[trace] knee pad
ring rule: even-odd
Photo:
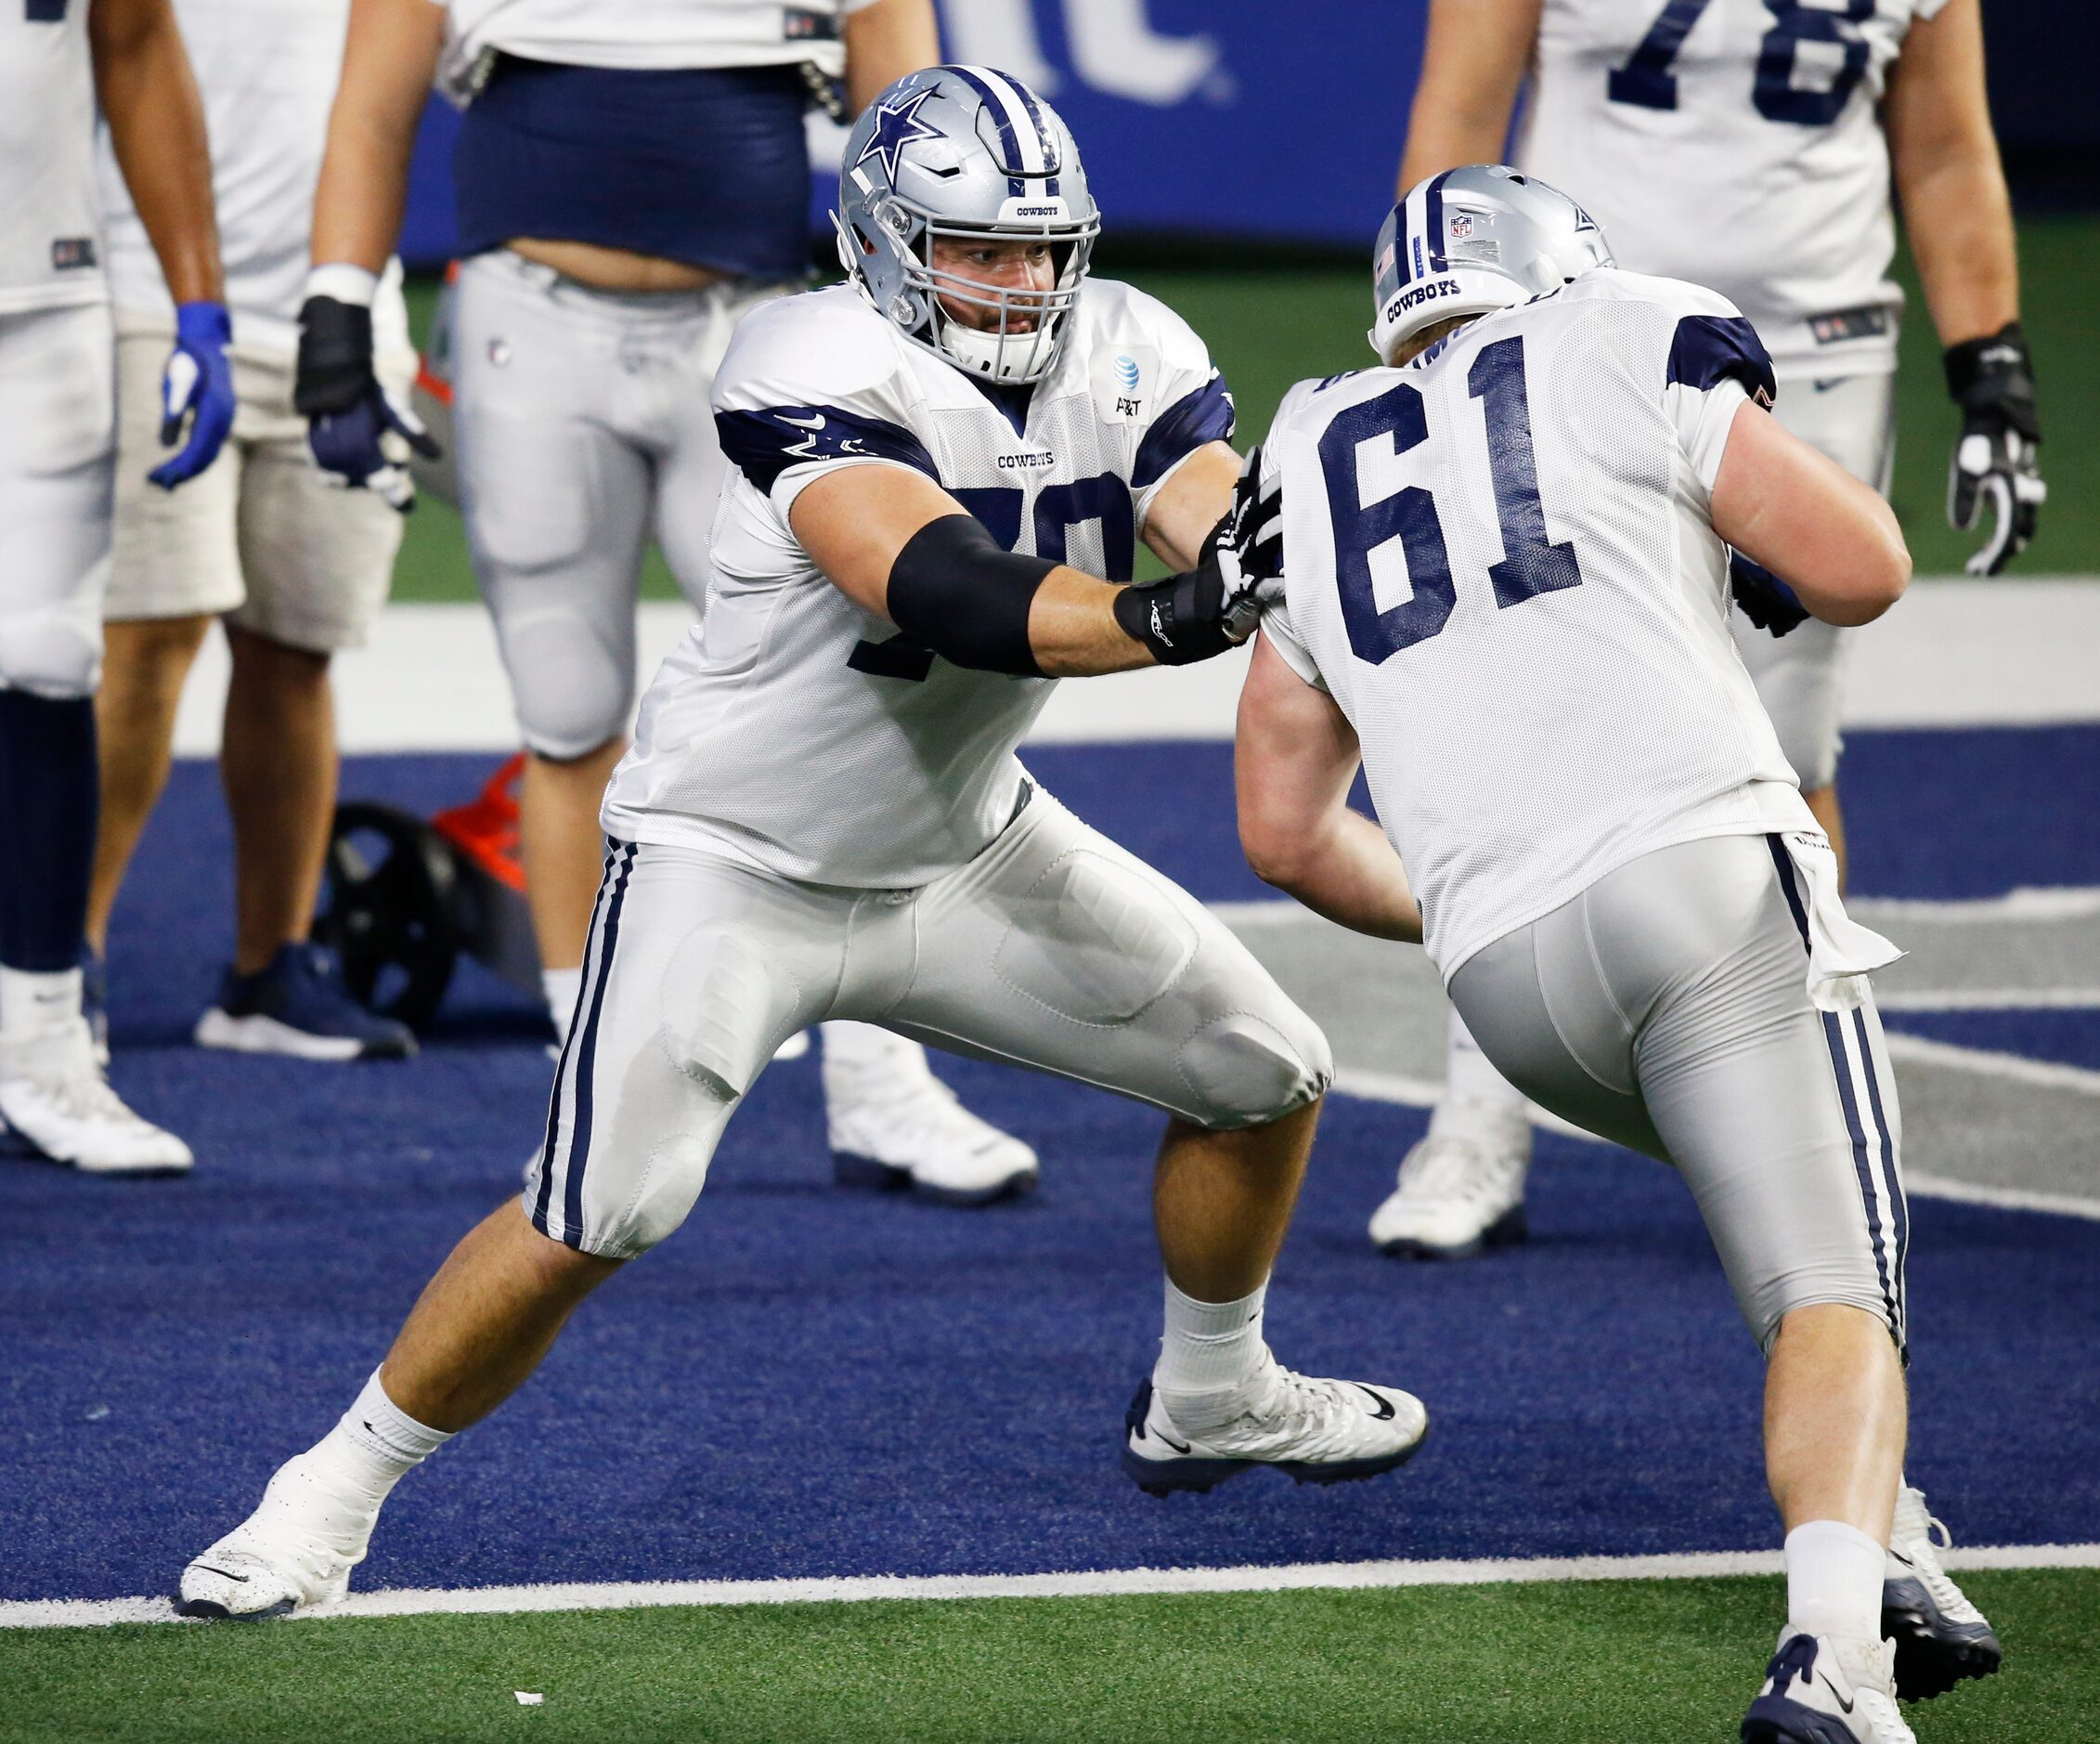
[[[585,757],[627,733],[635,697],[631,647],[606,647],[600,627],[583,614],[569,611],[508,615],[497,612],[499,638],[524,742],[536,755],[563,762]]]
[[[91,615],[58,606],[46,605],[18,612],[0,611],[0,685],[58,700],[94,696],[99,682],[103,651],[99,625]]]
[[[1211,1021],[1183,1045],[1176,1067],[1204,1112],[1199,1124],[1213,1130],[1267,1125],[1319,1099],[1332,1080],[1332,1061],[1323,1032],[1298,1013],[1300,1034],[1294,1037],[1261,1015],[1238,1010]]]

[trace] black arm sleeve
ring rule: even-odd
[[[1048,560],[1005,552],[974,515],[958,514],[932,520],[912,537],[895,557],[888,580],[888,615],[907,636],[957,667],[1029,677],[1045,676],[1033,657],[1027,630],[1031,601],[1044,578],[1057,565]]]

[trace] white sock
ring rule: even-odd
[[[1474,1134],[1529,1120],[1529,1107],[1523,1094],[1508,1082],[1482,1051],[1454,1006],[1449,1014],[1445,1087],[1432,1118],[1432,1133],[1460,1131]]]
[[[403,1476],[449,1438],[451,1434],[434,1430],[408,1416],[387,1397],[376,1370],[343,1418],[308,1456],[318,1468],[346,1483],[354,1493],[376,1508]]]
[[[1886,1563],[1885,1547],[1853,1526],[1833,1520],[1814,1520],[1796,1527],[1785,1538],[1789,1626],[1815,1634],[1874,1642],[1881,1639],[1881,1602]]]
[[[1244,1297],[1222,1304],[1202,1303],[1182,1293],[1170,1280],[1165,1282],[1164,1330],[1152,1380],[1179,1423],[1199,1425],[1208,1408],[1229,1402],[1270,1359],[1264,1334],[1266,1283]]]
[[[565,1042],[580,990],[583,970],[580,966],[565,969],[543,969],[541,972],[542,986],[558,1043]]]
[[[49,973],[20,970],[0,966],[0,1035],[19,1037],[44,1032],[82,1017],[83,974],[78,968]]]

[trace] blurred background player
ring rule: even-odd
[[[636,605],[642,556],[653,536],[696,611],[711,581],[708,543],[725,467],[708,405],[708,387],[736,322],[746,310],[798,289],[808,277],[810,170],[803,118],[816,86],[842,74],[852,111],[896,77],[939,59],[932,0],[820,0],[788,9],[754,0],[356,0],[316,212],[298,392],[323,463],[405,505],[409,489],[395,440],[422,440],[374,381],[369,310],[377,276],[398,232],[414,131],[433,76],[466,111],[454,159],[460,257],[454,333],[454,423],[463,509],[476,577],[494,620],[528,754],[521,792],[522,853],[551,1013],[559,1032],[571,1021],[603,847],[597,816],[607,778],[624,751],[634,702]],[[1033,1184],[1034,1152],[959,1106],[913,1043],[856,1024],[826,1031],[823,1067],[831,1145],[843,1178],[906,1181],[929,1197],[979,1204]]]
[[[1950,475],[1949,515],[1959,527],[1988,527],[1970,571],[1995,574],[2030,540],[2041,501],[2033,384],[2020,327],[2013,213],[1986,99],[1979,0],[1432,0],[1428,40],[1399,178],[1403,191],[1442,169],[1500,158],[1521,85],[1532,82],[1513,161],[1559,187],[1578,189],[1625,268],[1711,285],[1749,317],[1774,362],[1780,423],[1860,479],[1886,492],[1900,290],[1887,276],[1895,244],[1890,171],[1962,421]],[[1483,1056],[1453,1012],[1443,1099],[1370,1227],[1373,1242],[1394,1255],[1456,1257],[1522,1235],[1531,1135],[1526,1107]],[[1844,864],[1845,838],[1835,788],[1845,631],[1814,620],[1775,638],[1734,610],[1734,637],[1810,807]]]
[[[108,272],[117,324],[118,475],[103,683],[97,701],[102,811],[86,932],[99,959],[126,866],[169,774],[177,701],[213,619],[223,621],[232,660],[219,765],[233,827],[237,925],[233,960],[195,1035],[200,1044],[329,1061],[406,1056],[414,1047],[407,1026],[368,1012],[348,995],[329,955],[308,941],[335,800],[338,764],[329,669],[335,651],[361,644],[388,591],[401,518],[372,494],[342,490],[316,465],[292,397],[297,323],[329,107],[340,72],[350,0],[175,0],[205,107],[234,339],[230,353],[238,404],[232,437],[214,467],[175,496],[146,488],[142,459],[158,434],[157,373],[175,310],[138,212],[106,146],[98,163]],[[395,391],[405,392],[416,368],[395,266],[390,263],[374,304],[376,368]]]
[[[151,476],[171,490],[210,465],[233,420],[227,340],[203,112],[167,0],[29,0],[0,11],[0,168],[8,194],[0,213],[0,1118],[45,1156],[96,1173],[175,1172],[191,1166],[187,1145],[133,1113],[107,1085],[83,1009],[84,920],[97,820],[94,694],[100,671],[102,592],[109,576],[113,454],[112,328],[100,255],[94,164],[97,102],[109,119],[112,147],[173,295],[175,341],[162,371],[159,441],[187,440]]]

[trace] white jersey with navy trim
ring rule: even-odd
[[[0,314],[99,301],[107,294],[100,261],[93,160],[97,105],[87,25],[90,0],[6,0],[0,7],[0,180],[6,191],[0,208]]]
[[[1770,364],[1751,326],[1722,298],[1688,284],[1598,268],[1554,293],[1478,319],[1412,363],[1298,385],[1285,399],[1264,453],[1283,479],[1287,605],[1264,618],[1264,634],[1301,676],[1329,689],[1357,731],[1372,798],[1423,909],[1428,953],[1447,981],[1481,947],[1564,904],[1606,873],[1653,850],[1705,837],[1815,828],[1729,633],[1726,550],[1711,526],[1709,495],[1732,420],[1748,394],[1770,396]]]
[[[1893,370],[1900,292],[1887,275],[1894,249],[1889,153],[1876,106],[1913,19],[1932,19],[1946,0],[1544,0],[1533,84],[1517,152],[1518,164],[1568,192],[1598,218],[1619,266],[1637,271],[1694,280],[1723,292],[1752,319],[1782,371],[1831,376]]]
[[[324,152],[329,115],[340,80],[350,0],[174,0],[174,7],[204,104],[212,156],[214,205],[235,341],[244,347],[290,354],[298,346],[297,315],[307,277],[313,206]],[[175,316],[160,263],[119,170],[105,127],[97,163],[110,293],[120,313],[169,324]],[[410,344],[398,264],[390,262],[373,311],[379,350],[406,353]]]
[[[460,101],[474,88],[476,68],[486,54],[499,52],[558,64],[618,69],[700,69],[813,63],[831,78],[844,76],[845,54],[840,33],[843,20],[875,0],[447,0],[447,40],[438,72],[439,87]]]
[[[717,376],[712,398],[724,450],[733,465],[713,531],[716,580],[704,619],[668,659],[642,702],[633,747],[609,785],[603,823],[615,838],[711,848],[792,879],[851,887],[914,888],[973,858],[1012,816],[1024,776],[1013,751],[1046,700],[1052,683],[954,668],[861,608],[826,579],[795,540],[787,514],[803,487],[839,467],[882,463],[924,472],[957,498],[1009,550],[1059,560],[1106,579],[1127,580],[1149,508],[1164,478],[1194,450],[1232,435],[1233,405],[1199,339],[1162,304],[1121,283],[1089,279],[1070,317],[1064,354],[1049,378],[1002,401],[933,352],[907,339],[847,285],[778,302],[745,318]]]

